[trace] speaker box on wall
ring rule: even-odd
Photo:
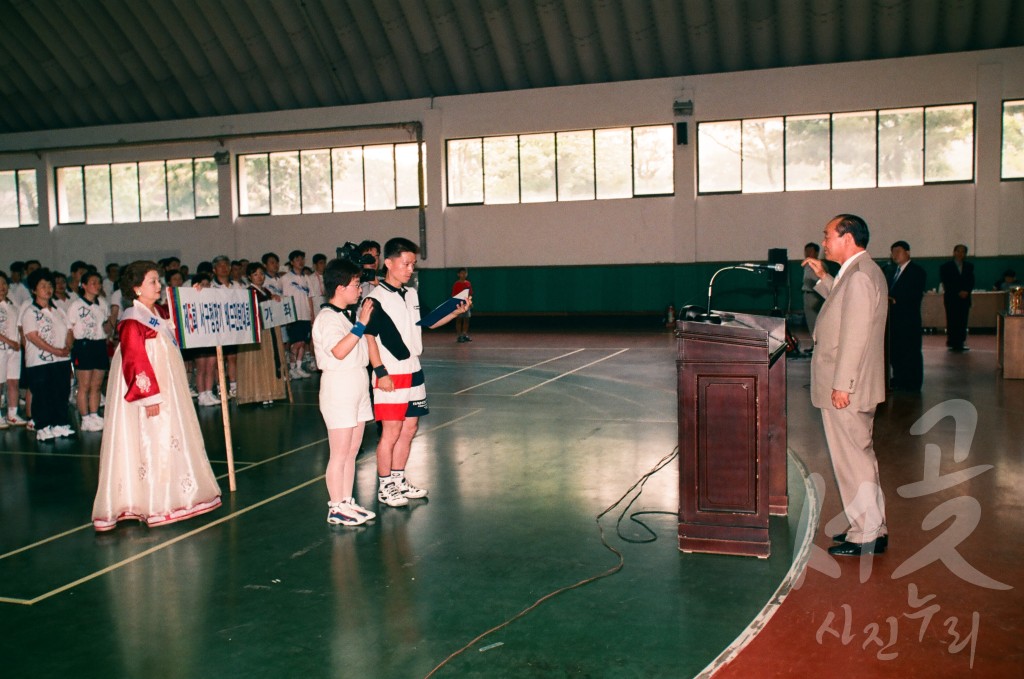
[[[783,264],[784,269],[782,272],[774,271],[769,271],[768,282],[771,287],[782,287],[786,285],[788,268],[788,253],[786,248],[773,248],[768,250],[768,260],[770,264]]]
[[[676,124],[677,145],[684,145],[688,144],[688,127],[686,122],[680,122]]]

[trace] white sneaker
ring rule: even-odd
[[[301,366],[296,366],[296,373],[299,377],[299,379],[303,379],[310,378],[312,375],[308,372],[304,370]]]
[[[402,479],[402,481],[397,484],[399,492],[406,498],[414,499],[418,499],[426,497],[428,493],[428,491],[424,489],[416,487],[409,483],[406,479]]]
[[[354,498],[351,498],[341,503],[350,513],[358,514],[364,516],[367,522],[376,518],[376,513],[364,508],[355,502]]]
[[[190,386],[189,389],[190,394],[191,398],[196,399],[199,395],[199,394],[194,387]]]
[[[50,427],[45,427],[41,429],[36,431],[36,437],[37,441],[45,441],[54,439],[56,435]]]
[[[198,399],[198,405],[208,407],[217,406],[221,403],[220,399],[211,392],[206,391],[199,394]]]
[[[400,507],[408,505],[408,500],[400,491],[396,483],[390,482],[378,490],[378,501],[392,507]]]
[[[236,399],[237,397],[237,386],[232,384],[229,388],[229,394],[228,394],[230,399]]]
[[[81,420],[79,430],[85,432],[89,432],[94,431],[93,426],[94,426],[91,413],[81,416]]]
[[[329,512],[327,518],[328,523],[334,525],[343,525],[352,527],[360,525],[366,522],[367,518],[362,514],[355,511],[348,503],[342,502],[329,502]]]
[[[16,412],[14,415],[8,415],[6,418],[6,423],[11,426],[25,426],[29,423],[25,419],[21,418]]]
[[[50,428],[53,433],[56,437],[72,437],[75,433],[74,429],[67,425],[58,425]]]

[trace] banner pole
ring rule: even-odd
[[[218,370],[218,380],[221,399],[222,422],[223,422],[226,456],[228,467],[229,489],[233,493],[236,489],[235,469],[233,455],[233,449],[228,404],[229,396],[226,384],[223,349],[219,343],[216,347],[216,354]]]

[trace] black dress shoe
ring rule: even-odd
[[[885,552],[887,547],[887,540],[885,535],[875,540],[864,543],[859,543],[845,542],[828,548],[828,553],[832,555],[843,556],[859,556],[865,553],[869,553],[880,554]]]
[[[878,537],[875,541],[877,549],[875,551],[880,554],[886,550],[888,542],[888,534]],[[832,537],[832,541],[839,543],[846,543],[847,533],[842,533]],[[850,543],[854,545],[858,543]]]

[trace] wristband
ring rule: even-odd
[[[352,327],[351,334],[358,338],[362,338],[365,330],[365,326],[362,322],[358,322]]]
[[[373,368],[373,372],[378,379],[380,379],[388,375],[386,368],[382,365]]]

